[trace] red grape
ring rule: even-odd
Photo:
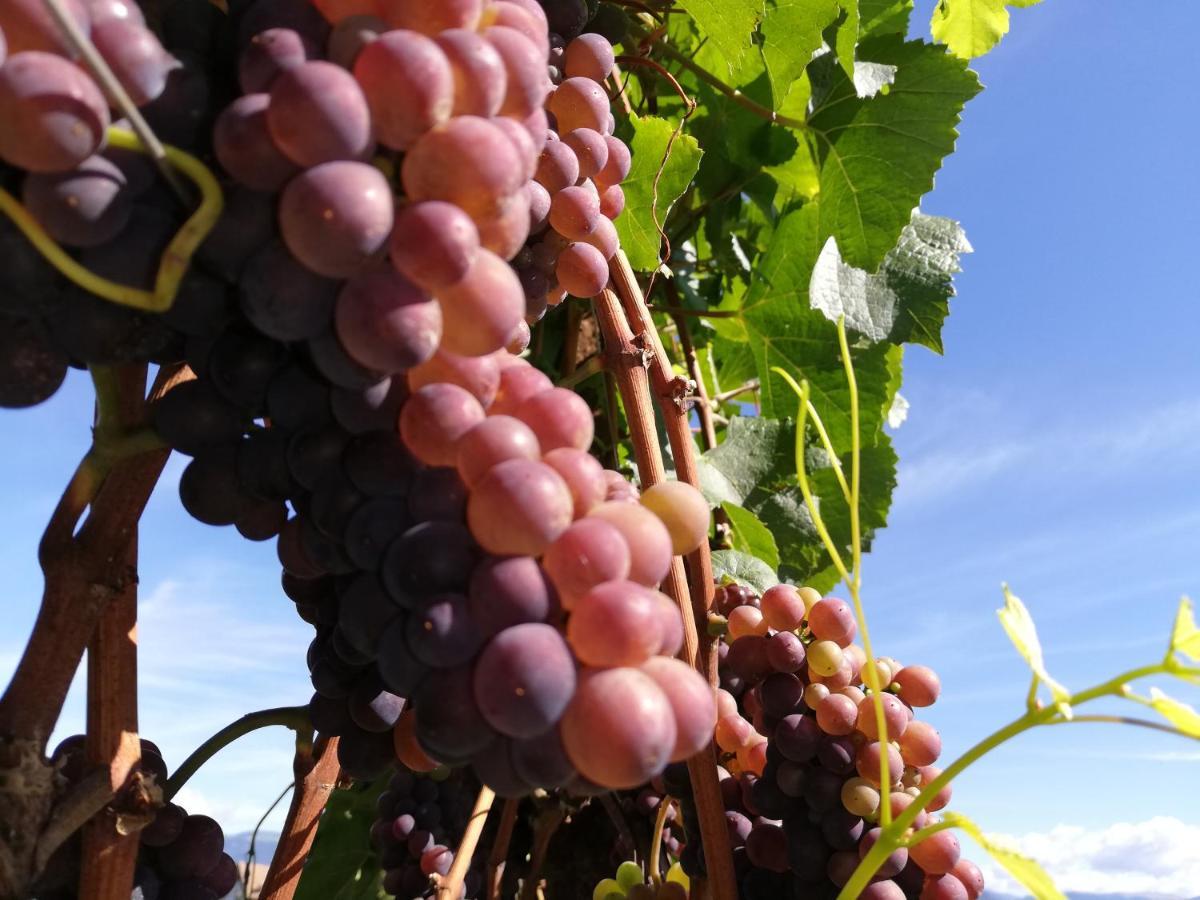
[[[91,38],[97,49],[135,105],[142,106],[159,97],[166,88],[168,73],[182,65],[164,50],[156,35],[142,24],[116,19],[110,19],[92,26]]]
[[[129,221],[133,206],[126,178],[112,162],[102,156],[93,156],[83,161],[77,168],[67,172],[49,174],[35,173],[26,177],[22,190],[22,198],[25,206],[54,240],[71,247],[89,247],[101,245],[117,237]]]
[[[73,169],[102,147],[110,121],[107,103],[92,79],[81,68],[59,56],[41,51],[30,50],[13,54],[0,69],[0,119],[5,125],[0,131],[0,159],[31,172],[61,172]],[[40,0],[32,0],[40,10]]]
[[[937,731],[927,723],[915,720],[910,722],[899,739],[901,753],[906,764],[919,767],[933,765],[941,754],[941,739]]]
[[[929,875],[939,875],[949,873],[959,861],[961,853],[959,841],[952,831],[944,830],[930,835],[911,847],[910,854],[914,862]]]
[[[44,0],[5,0],[0,5],[0,34],[4,35],[9,54],[15,55],[27,51],[38,51],[75,56]],[[65,0],[63,6],[68,15],[85,35],[89,32],[90,26],[89,10],[82,0]],[[11,120],[5,119],[6,126],[12,124]]]
[[[398,211],[390,241],[390,257],[394,266],[408,278],[426,290],[432,292],[461,280],[466,275],[479,250],[479,235],[472,219],[456,205],[442,201],[432,200],[412,204]]]
[[[600,294],[609,280],[608,262],[602,252],[589,244],[577,242],[569,245],[559,254],[555,272],[559,284],[571,295],[582,298],[590,298]]]
[[[396,30],[386,32],[363,48],[356,58],[353,71],[366,99],[376,137],[383,145],[396,150],[407,150],[425,131],[451,118],[454,97],[454,76],[450,63],[438,45],[428,37],[411,31]]]
[[[362,90],[351,74],[333,63],[321,61],[309,61],[282,72],[271,84],[267,121],[270,134],[281,151],[296,164],[307,167],[337,160],[359,160],[365,158],[373,146],[370,111]]]
[[[298,167],[280,152],[270,137],[267,124],[267,112],[270,100],[268,94],[258,93],[241,96],[223,110],[214,123],[213,132],[213,148],[219,162],[226,172],[238,182],[254,191],[277,191],[299,171]]]
[[[506,73],[506,86],[505,97],[499,110],[502,114],[525,118],[541,108],[551,87],[546,70],[546,55],[522,33],[510,27],[497,25],[486,28],[482,34],[501,57]]]
[[[606,163],[594,179],[598,187],[603,188],[622,183],[630,172],[632,160],[628,147],[619,139],[610,135],[605,135],[608,152]]]
[[[484,408],[490,408],[497,391],[501,377],[496,354],[473,357],[458,356],[442,349],[428,360],[407,372],[408,384],[412,390],[438,382],[446,382],[457,385],[474,395]]]
[[[477,399],[461,387],[451,384],[437,383],[427,385],[415,390],[403,407],[400,417],[400,431],[409,449],[420,461],[432,466],[451,466],[455,463],[457,443],[464,434],[485,418],[485,414]]]
[[[597,518],[586,517],[576,521],[558,536],[545,552],[542,563],[546,573],[555,587],[564,608],[570,611],[592,589],[602,584],[627,578],[630,566],[630,551],[621,532],[609,523]]]
[[[468,488],[472,488],[486,476],[494,465],[509,459],[539,460],[540,455],[537,437],[531,429],[519,420],[508,416],[490,416],[477,424],[460,439],[457,449],[457,469],[463,482]]]
[[[574,517],[578,519],[586,515],[594,507],[605,500],[605,483],[603,466],[592,455],[573,447],[559,447],[543,454],[543,462],[553,467],[561,475],[571,491],[574,505]]]
[[[551,195],[574,185],[581,178],[578,158],[569,145],[561,141],[548,141],[541,150],[534,177]]]
[[[611,523],[623,533],[631,552],[630,580],[651,587],[656,587],[666,577],[673,556],[670,536],[662,522],[652,513],[637,504],[618,501],[608,501],[595,507],[589,512],[589,516],[597,516]]]
[[[853,609],[843,600],[831,597],[822,599],[811,608],[808,615],[809,628],[817,639],[833,641],[842,647],[848,646],[857,634],[857,625]]]
[[[515,415],[517,411],[528,398],[553,387],[553,383],[544,373],[523,360],[517,360],[516,364],[504,368],[499,375],[499,387],[490,410],[493,414]]]
[[[510,459],[495,466],[470,494],[467,510],[467,520],[475,540],[488,552],[505,555],[539,555],[570,525],[572,517],[572,502],[570,492],[562,478],[550,467],[540,462],[523,459]]]
[[[667,697],[671,705],[676,725],[676,742],[670,757],[671,762],[681,761],[701,751],[711,742],[716,721],[716,709],[713,689],[699,673],[680,660],[657,655],[641,666],[641,671],[651,677]]]
[[[921,665],[912,665],[903,667],[893,675],[892,681],[899,686],[898,696],[909,705],[915,707],[927,707],[933,705],[939,697],[941,687],[939,678],[933,670]]]
[[[546,107],[555,117],[561,134],[566,134],[578,128],[588,128],[603,133],[607,132],[607,121],[610,114],[608,97],[601,85],[589,78],[569,77],[559,84],[546,102]]]
[[[318,55],[315,48],[295,30],[284,28],[272,28],[255,35],[242,53],[238,63],[239,83],[244,94],[250,94],[268,91],[272,82],[282,72],[301,64]]]
[[[441,334],[441,308],[429,296],[390,267],[382,265],[360,275],[346,283],[339,296],[335,310],[335,327],[342,345],[355,360],[365,367],[388,373],[405,370],[429,360],[437,349]]]
[[[502,630],[487,644],[476,662],[473,679],[475,698],[486,721],[500,733],[514,738],[533,738],[546,733],[561,717],[576,688],[575,662],[568,647],[557,630],[548,624],[526,623]]]
[[[797,589],[790,584],[778,584],[769,588],[762,594],[760,607],[764,617],[770,627],[778,631],[794,631],[800,628],[805,617],[806,609]]]
[[[493,45],[474,31],[465,29],[448,29],[433,37],[450,64],[454,82],[452,112],[454,116],[469,115],[488,117],[496,114],[503,103],[507,81],[507,75],[503,60]]]
[[[596,82],[603,82],[611,72],[615,61],[613,47],[606,38],[599,34],[590,33],[581,35],[570,42],[565,49],[565,74],[569,77],[580,77],[590,79]]]
[[[467,273],[461,280],[436,292],[437,298],[442,307],[444,325],[443,346],[451,352],[466,356],[481,356],[504,348],[512,332],[522,320],[525,306],[524,291],[516,274],[504,260],[482,247]]]

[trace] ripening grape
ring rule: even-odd
[[[442,345],[448,351],[465,356],[480,356],[492,353],[505,347],[511,334],[523,318],[525,305],[523,289],[517,276],[504,260],[490,251],[481,248],[467,273],[461,280],[435,293],[442,308],[444,327]]]
[[[363,48],[355,61],[353,73],[361,88],[369,108],[375,136],[383,145],[396,150],[407,150],[425,131],[449,119],[453,108],[454,76],[449,62],[439,46],[430,38],[412,31],[395,30],[386,32]]]
[[[595,130],[583,128],[572,131],[564,135],[560,140],[574,152],[578,162],[580,177],[590,178],[598,174],[607,163],[608,153],[608,145],[603,134]]]
[[[650,487],[643,492],[640,502],[663,521],[672,539],[674,553],[680,555],[692,552],[707,540],[710,518],[709,506],[700,491],[688,483],[679,481],[664,481]]]
[[[430,35],[452,28],[475,28],[479,22],[484,5],[483,0],[441,0],[433,4],[425,0],[387,0],[381,4],[384,15],[393,27],[411,30]]]
[[[385,372],[398,372],[426,362],[434,355],[441,337],[442,315],[440,305],[388,265],[380,265],[351,279],[340,292],[335,310],[335,325],[338,337],[348,354],[363,366]]]
[[[516,359],[515,364],[505,367],[499,374],[499,386],[490,409],[491,414],[513,415],[529,397],[553,387],[553,384],[545,374],[524,360]]]
[[[982,873],[976,864],[965,858],[960,857],[959,861],[953,866],[950,872],[961,882],[966,890],[969,900],[978,900],[985,887]]]
[[[575,602],[567,627],[567,638],[575,654],[585,665],[600,666],[640,665],[656,653],[662,643],[661,619],[656,593],[631,581],[614,581],[598,585]]]
[[[657,587],[666,576],[673,556],[670,536],[662,522],[652,513],[637,504],[618,501],[607,501],[593,508],[588,515],[599,517],[611,523],[623,534],[631,552],[630,580],[651,587]]]
[[[952,796],[952,783],[947,782],[924,808],[929,812],[936,812],[946,807],[949,803]],[[930,784],[941,774],[941,769],[932,765],[919,767],[920,782],[922,786]]]
[[[253,36],[271,27],[284,27],[293,29],[318,46],[323,45],[331,28],[315,4],[301,0],[255,0],[242,8],[238,23],[237,43],[240,48],[246,46]],[[350,12],[362,11],[344,0],[332,0],[345,4]]]
[[[853,609],[845,601],[832,597],[822,599],[809,610],[808,617],[809,628],[816,639],[833,641],[842,647],[849,646],[858,631]]]
[[[458,281],[466,275],[478,252],[480,239],[473,221],[458,206],[442,201],[426,201],[407,206],[397,212],[390,242],[390,257],[394,266],[409,279],[431,293]]]
[[[108,106],[96,85],[82,69],[62,57],[34,49],[12,55],[0,69],[0,119],[5,125],[0,131],[0,159],[31,172],[51,173],[72,170],[102,147],[109,122]]]
[[[625,196],[621,185],[612,185],[605,188],[600,195],[600,211],[610,221],[618,218],[625,208]]]
[[[309,61],[282,72],[271,84],[267,123],[273,141],[287,157],[300,166],[309,167],[332,161],[364,159],[373,146],[370,111],[362,90],[352,75],[333,63],[321,61]]]
[[[919,767],[933,765],[941,754],[941,738],[936,729],[924,722],[915,720],[910,722],[899,739],[901,754],[906,764]]]
[[[732,713],[719,717],[714,726],[714,739],[719,747],[725,752],[733,753],[750,745],[755,735],[754,727],[739,714]]]
[[[893,675],[892,681],[899,686],[898,696],[912,707],[927,707],[933,705],[938,698],[941,689],[940,680],[936,673],[927,667],[918,665],[903,666]]]
[[[878,697],[883,709],[888,741],[900,740],[908,725],[907,711],[903,703],[893,695],[884,692]],[[874,699],[865,697],[858,706],[857,729],[872,740],[880,740],[877,722]]]
[[[142,106],[162,95],[166,87],[169,72],[182,65],[165,51],[155,34],[143,25],[128,21],[110,19],[93,27],[90,36],[93,43],[135,105]]]
[[[641,666],[642,672],[652,678],[666,696],[672,708],[676,727],[676,741],[669,761],[678,762],[698,753],[711,742],[716,721],[716,710],[713,690],[700,674],[681,660],[656,655]]]
[[[88,0],[87,7],[93,29],[101,23],[111,20],[126,21],[145,26],[145,18],[140,8],[134,0]]]
[[[564,608],[571,611],[590,590],[606,582],[619,581],[628,577],[630,565],[630,550],[621,533],[611,524],[601,519],[587,517],[576,521],[558,536],[546,550],[542,562],[546,574],[554,585]]]
[[[486,414],[475,397],[457,385],[445,383],[434,383],[416,389],[403,408],[400,418],[400,432],[406,444],[415,457],[428,466],[453,466],[456,459],[458,441],[464,434],[484,419]]]
[[[460,356],[441,349],[427,361],[409,370],[407,374],[408,385],[413,391],[428,384],[443,382],[457,385],[474,395],[485,409],[491,409],[493,414],[499,414],[492,406],[502,379],[497,358],[502,354],[491,354],[480,356]]]
[[[426,132],[414,143],[405,156],[401,169],[401,177],[405,191],[411,200],[442,200],[456,204],[473,218],[490,216],[501,209],[505,200],[521,188],[522,163],[518,150],[503,131],[484,118],[476,116],[458,116]]]
[[[601,251],[587,243],[577,242],[569,245],[559,254],[555,269],[556,278],[564,290],[574,296],[587,299],[597,295],[605,288],[609,277],[607,260]]]
[[[505,629],[490,640],[475,663],[474,688],[476,700],[485,719],[500,733],[514,738],[533,738],[546,733],[558,721],[570,700],[575,688],[575,663],[570,651],[558,631],[549,624],[527,623]]]
[[[580,673],[575,694],[560,723],[560,731],[567,754],[581,774],[596,784],[615,789],[632,788],[644,783],[666,765],[675,746],[676,736],[670,701],[652,679],[635,669],[620,667],[608,669],[585,669]]]
[[[581,35],[570,42],[565,49],[565,74],[569,77],[578,77],[590,79],[597,82],[603,82],[611,72],[615,61],[613,47],[606,38],[599,34],[590,33]]]
[[[872,817],[878,811],[881,799],[878,789],[866,779],[859,777],[855,777],[847,780],[841,789],[841,800],[844,807],[847,811],[857,816]]]
[[[588,128],[603,133],[608,133],[609,99],[602,86],[589,78],[569,77],[559,84],[546,102],[546,107],[556,118],[560,133],[565,134],[579,128]]]
[[[841,647],[836,642],[825,640],[819,640],[814,642],[807,648],[808,665],[810,670],[818,675],[826,677],[835,676],[843,662],[844,655]]]
[[[339,19],[332,29],[326,49],[327,59],[348,70],[353,70],[354,63],[362,49],[389,29],[387,23],[373,14],[361,14]]]
[[[855,758],[855,765],[857,773],[877,787],[881,784],[881,751],[882,745],[877,740],[863,745],[859,748]],[[889,743],[888,750],[889,781],[893,788],[899,785],[904,766],[898,750]]]
[[[6,0],[0,7],[0,31],[7,46],[8,53],[14,56],[22,52],[36,51],[75,56],[49,9],[42,0]],[[91,20],[87,6],[82,0],[65,0],[62,7],[84,34],[88,33]]]
[[[573,507],[571,494],[562,478],[550,467],[540,462],[522,459],[511,459],[496,465],[471,493],[468,503],[467,520],[474,537],[486,551],[497,554],[537,556],[571,524]]]
[[[542,461],[554,468],[568,485],[572,495],[574,506],[574,517],[578,519],[586,515],[595,506],[604,501],[606,492],[603,466],[592,455],[573,447],[560,447],[543,454]]]
[[[743,604],[730,611],[727,620],[727,632],[730,639],[735,643],[744,637],[753,635],[758,636],[765,636],[769,630],[769,626],[765,619],[761,610],[753,606]]]
[[[511,354],[520,354],[525,352],[529,348],[532,338],[532,332],[530,326],[526,321],[523,320],[518,322],[508,337],[505,344],[505,350]]]
[[[466,663],[473,659],[482,643],[483,637],[470,613],[466,597],[457,593],[445,593],[429,597],[408,617],[405,634],[406,643],[416,659],[432,668],[449,668]]]
[[[241,310],[259,331],[277,340],[290,341],[314,337],[327,327],[336,300],[338,283],[318,275],[301,265],[279,241],[269,241],[247,261],[238,285]]]
[[[931,875],[927,877],[922,886],[919,900],[969,900],[969,892],[962,882],[952,874],[944,874],[942,875]]]
[[[511,28],[522,34],[536,47],[543,58],[548,57],[550,50],[547,22],[545,12],[537,2],[524,3],[507,0],[494,0],[485,9],[480,23],[480,27],[501,26]]]
[[[536,142],[534,136],[517,119],[506,117],[494,117],[490,121],[506,135],[512,143],[522,161],[522,180],[527,181],[534,176],[541,150],[541,145]]]
[[[614,256],[620,245],[618,234],[615,227],[610,219],[601,216],[596,223],[594,230],[581,241],[595,248],[605,260],[609,260]]]
[[[930,835],[912,846],[909,851],[912,859],[928,875],[939,875],[949,873],[959,861],[961,854],[959,841],[952,831],[944,830]]]
[[[760,607],[764,617],[770,627],[779,631],[793,631],[800,628],[805,617],[806,610],[797,588],[791,585],[781,583],[768,588],[761,596]]]
[[[601,189],[620,184],[626,179],[631,169],[632,159],[629,149],[621,140],[611,135],[605,135],[605,139],[608,149],[607,159],[602,169],[594,178],[596,185]]]
[[[591,409],[581,397],[568,388],[552,388],[529,397],[517,408],[515,415],[529,426],[537,435],[543,452],[569,447],[586,451],[591,445],[594,434],[594,421]]]
[[[483,35],[501,57],[506,73],[506,86],[505,97],[500,108],[500,114],[523,118],[529,116],[541,108],[551,87],[546,70],[546,55],[521,32],[508,26],[497,25],[484,28]]]
[[[481,245],[503,259],[509,260],[520,251],[529,235],[530,220],[529,195],[522,189],[505,200],[500,209],[492,215],[477,218],[477,224]]]
[[[456,466],[463,483],[470,489],[486,476],[493,466],[508,459],[539,460],[540,452],[537,437],[529,427],[519,420],[508,416],[489,416],[463,435],[457,446]]]
[[[562,141],[548,141],[542,149],[537,162],[534,177],[551,195],[575,185],[581,176],[578,157],[569,145]]]
[[[831,694],[819,702],[815,709],[817,722],[822,730],[827,734],[836,735],[849,735],[855,731],[857,716],[857,708],[853,700],[839,694]],[[809,659],[811,665],[812,651],[811,645],[809,651]]]
[[[493,45],[473,30],[457,28],[443,31],[433,36],[450,65],[454,83],[452,106],[452,116],[471,115],[489,117],[498,113],[504,99],[507,82],[507,74],[503,60]]]
[[[275,78],[281,73],[297,66],[317,56],[316,49],[297,32],[287,28],[271,28],[255,35],[239,57],[238,78],[243,94],[250,94],[268,91]]]
[[[530,181],[526,186],[526,190],[529,196],[530,204],[530,234],[540,234],[547,227],[551,199],[550,194],[542,184],[536,181]]]
[[[598,195],[580,186],[572,186],[559,191],[553,195],[549,216],[549,223],[558,233],[571,240],[584,240],[596,227],[601,217]]]
[[[22,188],[22,199],[26,208],[54,240],[70,247],[94,247],[113,239],[125,228],[132,212],[132,199],[126,178],[119,168],[102,156],[92,156],[82,162],[77,168],[67,172],[49,174],[37,173],[26,176]]]
[[[270,100],[267,94],[260,93],[241,96],[223,110],[214,123],[213,132],[213,149],[223,169],[239,183],[257,191],[277,191],[300,169],[279,151],[271,138],[267,126],[267,112]]]
[[[658,655],[670,657],[676,656],[683,650],[685,638],[682,617],[678,605],[668,596],[660,592],[655,592],[658,603],[658,616],[662,640],[657,651]]]

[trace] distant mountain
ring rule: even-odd
[[[275,832],[260,831],[255,841],[255,847],[256,863],[260,865],[269,864],[277,846],[279,834]],[[225,843],[225,850],[237,863],[245,863],[250,844],[251,831],[226,836]]]

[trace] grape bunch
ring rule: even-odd
[[[673,864],[663,878],[646,882],[641,868],[636,862],[627,861],[620,863],[613,878],[606,878],[598,882],[593,892],[593,900],[688,900],[690,881],[677,862]]]
[[[224,835],[220,825],[208,816],[190,815],[174,802],[156,806],[152,802],[147,812],[151,819],[139,832],[140,844],[131,900],[218,900],[228,895],[240,881],[240,873],[234,860],[224,850]],[[80,855],[82,850],[81,835],[77,832],[56,854],[36,895],[41,900],[76,900]],[[67,785],[76,783],[88,773],[83,734],[65,738],[51,755],[51,762]],[[149,740],[141,739],[141,759],[138,771],[142,785],[153,786],[145,794],[154,797],[167,781],[167,767],[157,746]]]
[[[885,691],[882,696],[888,743],[880,743],[874,704],[865,681],[866,655],[854,641],[858,627],[851,607],[842,600],[782,583],[759,596],[739,584],[717,587],[714,609],[726,632],[719,648],[721,687],[714,739],[721,752],[720,783],[742,896],[748,900],[786,896],[834,897],[881,834],[877,823],[881,802],[880,757],[888,755],[891,812],[898,815],[937,774],[942,741],[934,727],[914,717],[914,710],[930,706],[937,700],[941,685],[934,671],[919,665],[904,666],[887,657],[875,661]],[[946,829],[893,853],[861,896],[873,900],[976,900],[984,888],[979,868],[963,857],[953,832]],[[921,829],[951,800],[948,786],[918,816],[914,826]],[[692,842],[680,853],[685,869],[697,872],[703,861]]]
[[[447,875],[454,860],[456,848],[468,823],[478,785],[462,770],[440,770],[434,778],[418,775],[399,767],[377,802],[378,818],[371,828],[371,837],[385,871],[383,889],[396,897],[414,900],[429,895],[431,878]],[[483,883],[482,866],[473,863],[464,880],[461,897],[477,897]]]

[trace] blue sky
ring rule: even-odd
[[[878,538],[865,566],[867,606],[880,652],[934,666],[944,678],[944,698],[931,712],[951,757],[1021,711],[1028,674],[994,618],[1004,580],[1027,602],[1039,624],[1051,671],[1078,688],[1159,656],[1180,594],[1200,595],[1200,362],[1193,326],[1199,291],[1192,271],[1200,225],[1200,140],[1188,53],[1194,10],[1179,0],[1147,10],[1123,0],[1049,0],[1030,11],[1014,11],[1014,33],[977,67],[988,89],[968,107],[961,140],[923,208],[964,221],[972,245],[946,330],[946,356],[910,349],[903,392],[912,408],[895,437],[902,463],[891,524]],[[1141,731],[1082,725],[1023,737],[961,778],[954,805],[989,829],[1015,836],[1072,889],[1191,896],[1200,882],[1200,747]],[[142,727],[175,765],[206,736],[246,711],[307,700],[304,649],[311,634],[279,590],[273,546],[246,543],[231,529],[211,529],[189,520],[174,495],[182,461],[175,458],[151,502],[142,530]],[[41,587],[34,548],[50,508],[87,444],[91,394],[86,377],[75,372],[55,400],[30,412],[0,414],[0,495],[6,499],[0,555],[9,598],[0,640],[0,678],[7,679],[34,618]],[[220,817],[229,832],[248,829],[289,779],[289,733],[274,729],[251,736],[210,763],[188,787],[182,802]],[[82,691],[70,698],[59,734],[82,730]],[[924,22],[933,2],[920,0]]]

